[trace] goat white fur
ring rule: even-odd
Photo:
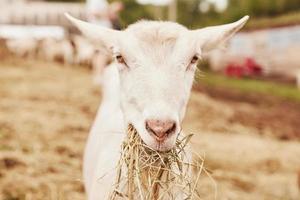
[[[86,37],[104,46],[116,58],[116,62],[106,69],[103,81],[103,92],[104,98],[91,131],[86,149],[84,163],[84,181],[89,200],[102,200],[107,198],[115,177],[113,170],[118,161],[120,146],[125,135],[125,128],[129,123],[134,126],[145,143],[156,150],[164,151],[173,147],[178,136],[181,131],[181,124],[184,117],[196,67],[197,60],[203,54],[219,46],[230,39],[248,20],[248,15],[235,23],[196,30],[189,30],[179,24],[170,22],[141,21],[130,26],[123,31],[116,31],[84,22],[67,15],[70,21],[78,27]],[[170,124],[172,125],[164,132],[165,126]],[[178,199],[183,198],[178,195]]]

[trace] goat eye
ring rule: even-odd
[[[200,59],[196,56],[194,56],[191,60],[191,64],[193,64],[198,63],[196,62]]]
[[[126,64],[125,59],[122,57],[124,56],[118,55],[117,54],[116,59],[118,62],[118,63],[122,64]]]

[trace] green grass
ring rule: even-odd
[[[242,79],[232,78],[226,77],[222,75],[209,72],[204,72],[203,75],[196,77],[196,82],[207,86],[214,87],[220,87],[237,90],[246,94],[255,92],[256,93],[264,94],[282,98],[295,101],[300,102],[300,90],[295,87],[288,85],[277,83],[266,81],[250,79]]]
[[[298,11],[299,12],[294,12],[286,14],[273,17],[254,18],[251,18],[244,28],[244,30],[251,30],[268,28],[275,27],[286,26],[300,24],[300,12]]]

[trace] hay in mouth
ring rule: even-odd
[[[127,136],[121,147],[121,155],[117,167],[117,173],[116,180],[111,193],[109,200],[124,199],[135,200],[133,199],[150,200],[154,200],[165,199],[169,200],[178,199],[178,195],[183,195],[182,199],[200,199],[199,195],[196,189],[203,166],[203,162],[196,164],[192,164],[186,153],[185,149],[192,136],[191,134],[181,139],[177,139],[175,147],[168,151],[164,152],[159,152],[152,149],[143,142],[136,130],[132,125],[128,125]],[[192,168],[198,168],[196,174],[191,178],[191,173]]]

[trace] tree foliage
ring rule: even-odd
[[[236,20],[245,15],[249,15],[253,18],[260,17],[271,17],[282,14],[294,11],[300,11],[300,0],[228,0],[228,6],[226,10],[221,13],[217,12],[212,4],[210,8],[207,13],[201,13],[199,9],[199,4],[203,1],[207,0],[177,0],[177,4],[178,17],[177,21],[191,28],[193,28],[210,25],[210,24],[227,23]],[[138,20],[142,19],[146,19],[167,20],[168,7],[157,7],[149,5],[141,5],[136,2],[136,0],[122,0],[126,8],[122,12],[120,17],[124,27]],[[83,2],[86,0],[47,0],[50,1],[60,1],[69,2],[74,1],[79,2]],[[108,0],[110,3],[116,0]]]

